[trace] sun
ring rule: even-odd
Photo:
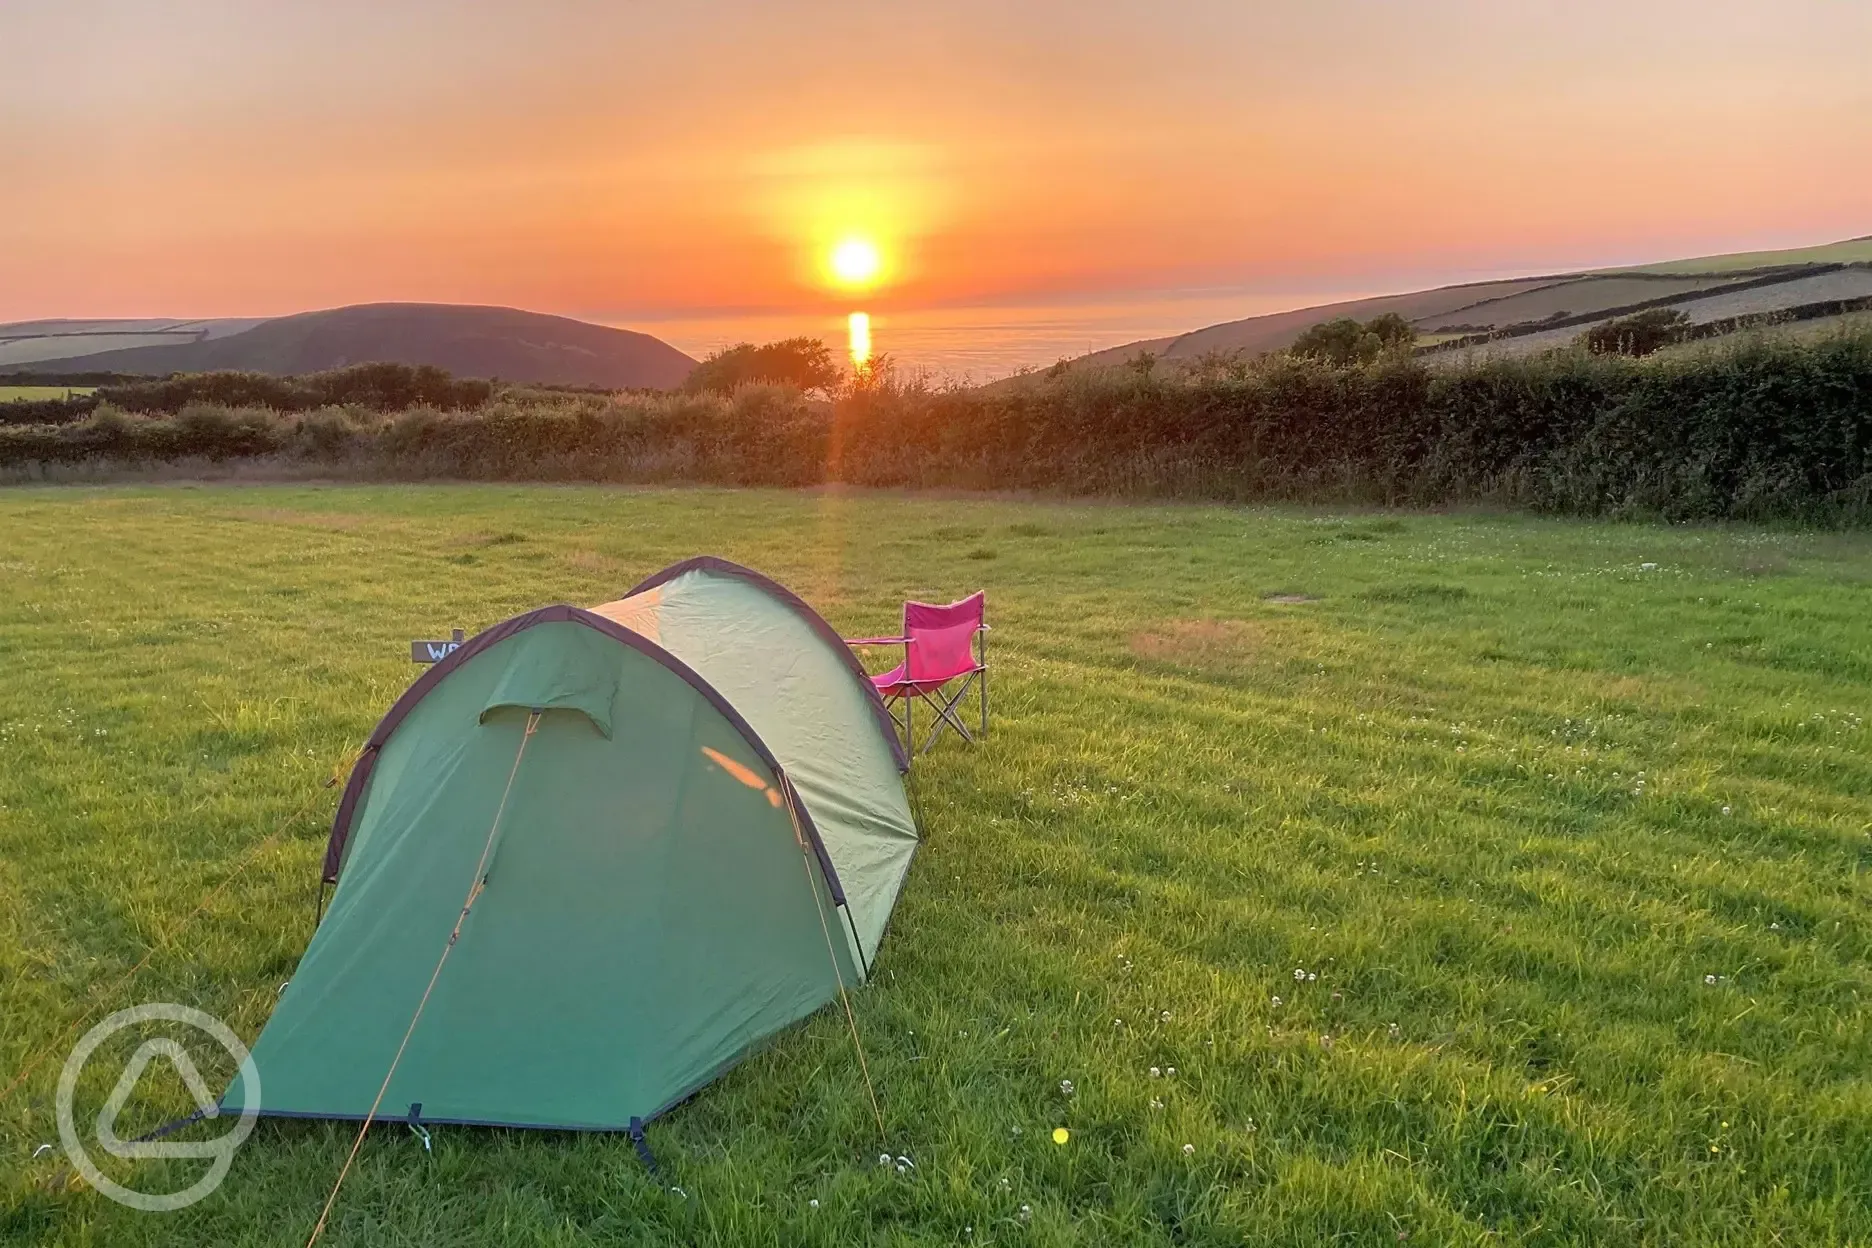
[[[841,241],[834,246],[829,256],[828,265],[831,276],[840,285],[854,289],[869,286],[877,280],[882,269],[882,256],[877,246],[867,238],[851,237]]]

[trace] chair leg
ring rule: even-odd
[[[977,648],[977,659],[981,684],[979,693],[981,704],[981,736],[985,739],[988,728],[988,675],[986,659],[986,649],[988,642],[986,627],[976,632]]]
[[[920,748],[912,747],[919,757],[929,750],[947,726],[946,718],[941,714],[940,706],[926,694],[920,694],[924,699],[928,700],[937,713],[936,724]]]
[[[918,753],[928,752],[945,728],[953,727],[964,740],[973,744],[975,739],[957,713],[976,675],[972,674],[953,695],[940,701],[926,692],[918,695],[928,701],[939,718],[936,726]]]
[[[937,724],[918,751],[919,755],[928,752],[947,728],[954,727],[965,742],[973,744],[974,737],[960,721],[955,718],[952,712],[946,712],[940,707],[936,707],[938,718]]]
[[[903,746],[906,757],[910,756],[914,748],[914,741],[910,734],[907,699],[899,697],[892,697],[884,700],[886,712],[890,719],[895,733]],[[899,704],[903,704],[901,714],[899,710]]]

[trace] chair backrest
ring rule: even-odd
[[[907,677],[910,681],[939,683],[976,670],[977,662],[973,644],[975,636],[984,626],[985,591],[978,592],[948,606],[906,601],[904,608],[904,636],[911,639],[906,648]]]

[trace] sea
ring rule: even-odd
[[[901,375],[921,375],[934,384],[979,384],[1114,346],[1179,334],[1223,322],[1365,296],[1365,292],[1341,290],[1304,292],[1194,291],[1100,300],[969,307],[877,310],[855,301],[850,310],[869,314],[873,352],[889,355]],[[762,343],[802,335],[819,338],[841,353],[847,351],[847,312],[797,314],[718,314],[680,317],[604,316],[602,322],[652,334],[698,358],[740,342]]]

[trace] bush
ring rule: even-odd
[[[1637,357],[1648,355],[1668,345],[1684,340],[1691,328],[1687,314],[1675,308],[1656,308],[1604,322],[1594,326],[1580,336],[1579,343],[1594,354],[1616,354]]]
[[[797,337],[757,347],[747,342],[715,352],[693,368],[683,387],[691,393],[731,394],[744,385],[770,384],[791,386],[801,391],[829,394],[840,385],[844,375],[824,342],[808,337]]]
[[[61,424],[80,420],[95,410],[100,401],[95,395],[77,395],[67,398],[0,401],[0,425]]]
[[[389,363],[368,363],[291,378],[251,372],[213,372],[175,375],[164,379],[100,387],[97,398],[127,411],[143,413],[177,413],[191,403],[208,403],[234,407],[262,407],[281,412],[302,412],[324,407],[352,405],[382,412],[422,405],[448,409],[474,410],[486,404],[494,391],[490,382],[476,379],[455,379],[440,368]]]
[[[1409,348],[1415,341],[1416,331],[1404,318],[1394,313],[1385,313],[1363,324],[1347,316],[1314,325],[1303,331],[1289,349],[1291,355],[1342,365],[1373,362],[1386,351]]]
[[[325,461],[335,461],[347,458],[357,450],[365,439],[360,436],[368,426],[367,422],[354,418],[352,412],[342,407],[327,407],[305,414],[298,422],[291,435],[292,448],[300,457]]]

